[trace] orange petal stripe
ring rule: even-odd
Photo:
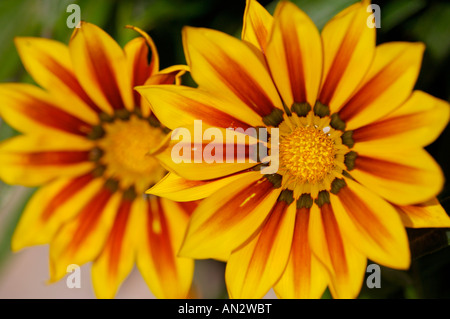
[[[54,196],[44,209],[42,213],[41,218],[44,222],[48,220],[56,210],[56,209],[67,201],[89,183],[93,178],[91,174],[87,174],[74,179],[68,184],[58,193]]]
[[[399,163],[396,163],[364,156],[358,156],[355,161],[355,165],[358,169],[380,177],[382,178],[400,181],[407,183],[412,183],[417,184],[420,180],[421,172],[418,168],[403,165]]]
[[[75,253],[83,243],[84,239],[88,237],[89,233],[95,229],[96,225],[99,221],[102,213],[112,195],[112,193],[108,189],[104,188],[95,196],[91,200],[83,209],[79,214],[79,217],[77,217],[80,221],[78,224],[78,228],[74,236],[67,249],[71,253]]]
[[[105,246],[105,250],[110,250],[109,261],[110,259],[109,275],[114,278],[117,274],[119,262],[121,256],[122,242],[125,232],[128,220],[130,215],[132,202],[128,200],[123,200],[120,205],[108,240]]]

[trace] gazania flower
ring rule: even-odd
[[[122,282],[136,264],[154,295],[165,298],[183,298],[187,296],[193,276],[193,260],[175,257],[193,206],[188,203],[181,205],[172,201],[151,196],[143,196],[145,190],[164,176],[165,171],[155,158],[147,155],[149,150],[160,143],[167,132],[132,87],[146,83],[156,85],[174,83],[183,72],[183,67],[174,67],[160,71],[158,54],[151,38],[136,28],[143,36],[132,40],[123,49],[106,33],[92,24],[82,23],[81,27],[75,31],[68,46],[52,40],[39,38],[17,38],[16,44],[24,66],[42,88],[26,84],[1,84],[0,89],[0,116],[23,134],[5,141],[0,146],[0,176],[6,183],[40,187],[29,202],[17,227],[12,242],[12,249],[16,251],[28,246],[50,243],[50,282],[57,281],[66,275],[68,265],[74,264],[81,265],[92,260],[92,278],[94,289],[98,297],[113,297]],[[148,64],[148,47],[150,45],[152,57]]]
[[[172,198],[191,200],[208,196],[193,214],[179,255],[197,258],[214,258],[227,261],[226,280],[230,298],[261,298],[272,286],[282,298],[320,297],[327,286],[334,297],[352,298],[358,296],[365,273],[367,259],[392,268],[407,269],[410,264],[410,255],[405,227],[450,227],[450,220],[435,198],[443,184],[443,175],[438,165],[422,148],[437,137],[449,120],[449,104],[422,92],[412,90],[419,72],[424,46],[420,43],[395,42],[375,46],[375,29],[368,27],[367,1],[354,4],[329,21],[320,34],[310,18],[290,2],[279,2],[273,17],[255,1],[249,0],[245,12],[242,41],[217,31],[187,27],[183,33],[184,49],[192,75],[199,88],[170,86],[137,88],[150,103],[157,117],[170,128],[184,127],[191,130],[193,119],[202,119],[204,131],[209,127],[230,128],[268,127],[268,131],[279,128],[279,170],[275,173],[260,175],[265,163],[218,163],[173,161],[171,155],[172,145],[180,143],[192,146],[184,140],[168,140],[153,153],[173,172],[151,189],[151,193]],[[210,146],[205,137],[203,147]]]

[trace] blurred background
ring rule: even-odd
[[[67,5],[74,3],[81,7],[81,19],[99,25],[123,45],[138,34],[123,27],[128,24],[135,25],[148,32],[153,38],[160,54],[161,68],[185,63],[181,39],[181,30],[184,25],[213,28],[239,37],[246,0],[217,1],[205,0],[92,0],[0,0],[0,82],[33,82],[22,66],[13,42],[15,36],[47,37],[67,43],[73,30],[67,27],[66,21],[71,13],[66,12]],[[400,41],[421,41],[427,45],[421,71],[416,88],[448,101],[450,97],[450,2],[446,0],[407,0],[383,1],[373,0],[381,9],[381,28],[377,29],[377,42]],[[47,285],[48,273],[48,246],[33,247],[14,254],[10,253],[10,239],[22,211],[34,189],[7,185],[0,181],[0,298],[94,298],[90,280],[89,264],[82,267],[82,287],[78,289],[68,289],[64,280],[52,285]],[[448,229],[408,230],[413,259],[410,271],[399,271],[385,268],[381,269],[381,289],[368,289],[364,284],[359,298],[450,298],[450,253]],[[200,298],[227,298],[224,282],[224,264],[214,261],[201,261],[196,264],[195,285]],[[309,15],[320,29],[338,12],[356,1],[350,0],[292,0]],[[450,212],[450,128],[447,127],[439,139],[427,148],[444,170],[447,182],[439,198],[446,211]],[[134,271],[120,289],[117,298],[152,298],[138,271]],[[18,134],[0,119],[0,141]],[[261,0],[260,2],[272,13],[278,1]],[[186,85],[194,85],[188,76],[184,79]],[[265,297],[274,298],[275,294],[271,292]],[[331,297],[327,290],[323,298]]]

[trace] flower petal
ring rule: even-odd
[[[425,150],[417,148],[412,148],[404,150],[385,150],[383,143],[371,142],[360,144],[355,144],[354,150],[359,154],[355,161],[355,168],[351,171],[351,175],[361,183],[384,198],[393,203],[400,205],[406,205],[418,203],[426,201],[436,196],[442,189],[444,182],[444,176],[439,166],[435,161]]]
[[[188,180],[169,172],[168,174],[149,190],[146,193],[180,202],[191,201],[202,199],[211,195],[223,187],[245,175],[251,175],[252,172],[237,173],[226,177],[211,180],[199,181]]]
[[[353,132],[352,139],[358,144],[366,142],[376,141],[383,144],[385,148],[407,148],[427,145],[434,141],[440,134],[448,123],[450,112],[450,108],[448,103],[425,93],[420,91],[414,91],[410,98],[401,106],[396,110],[385,117],[375,122],[357,129]]]
[[[113,298],[122,283],[131,271],[134,265],[136,250],[135,228],[140,224],[135,221],[137,203],[126,199],[122,199],[110,233],[103,249],[93,264],[91,269],[92,275],[92,281],[95,293],[98,298]]]
[[[308,233],[311,248],[316,257],[326,266],[329,272],[330,288],[333,297],[338,298],[354,298],[358,295],[362,285],[366,268],[366,257],[356,249],[350,241],[345,237],[345,233],[338,225],[332,206],[329,204],[324,204],[320,209],[315,205],[312,206]]]
[[[92,24],[82,22],[80,28],[76,28],[69,43],[69,48],[76,76],[81,85],[93,101],[106,113],[112,114],[113,109],[120,109],[126,107],[129,111],[134,108],[131,79],[127,75],[127,63],[125,55],[123,51],[117,43],[103,30]]]
[[[226,260],[231,252],[249,238],[259,229],[269,214],[281,190],[274,188],[272,183],[256,172],[243,175],[237,180],[225,186],[206,199],[202,201],[192,217],[187,231],[185,240],[180,251],[180,255],[199,259],[212,258]]]
[[[346,179],[347,186],[343,187],[336,196],[331,196],[331,203],[336,219],[343,234],[366,256],[371,260],[389,267],[399,269],[408,269],[410,262],[410,254],[406,232],[402,223],[396,211],[391,205],[381,198],[353,180]]]
[[[183,40],[186,58],[191,69],[192,76],[200,87],[235,104],[242,109],[249,108],[261,116],[269,115],[275,107],[282,109],[282,104],[262,56],[258,56],[256,52],[245,43],[227,34],[213,30],[199,28],[185,27],[183,31]]]
[[[278,280],[282,274],[286,266],[289,257],[295,222],[295,205],[290,205],[283,201],[278,201],[273,208],[261,229],[254,238],[232,253],[227,263],[225,277],[230,298],[246,299],[251,298],[262,298]]]
[[[155,44],[152,38],[145,32],[139,28],[134,26],[129,25],[125,26],[125,27],[133,30],[140,34],[143,39],[145,40],[146,44],[150,49],[151,51],[151,58],[149,66],[150,72],[151,75],[156,74],[159,70],[159,55]]]
[[[124,50],[127,62],[128,73],[131,80],[132,87],[144,84],[151,75],[151,71],[148,62],[148,47],[146,42],[144,38],[140,37],[134,39],[130,41],[125,45]],[[140,105],[140,97],[138,92],[134,91],[133,93],[134,97],[134,105]]]
[[[347,129],[352,130],[377,120],[396,109],[409,97],[417,79],[420,69],[423,53],[425,48],[422,43],[411,43],[393,42],[380,45],[376,47],[374,59],[372,64],[368,72],[362,81],[357,91],[345,104],[339,112],[340,118],[346,122]]]
[[[187,298],[189,293],[193,276],[194,266],[193,260],[186,258],[176,256],[176,253],[180,247],[189,218],[189,214],[184,211],[177,203],[164,199],[153,198],[144,203],[140,216],[141,226],[138,228],[141,240],[138,243],[137,265],[148,286],[154,295],[158,298]]]
[[[57,138],[51,135],[30,136],[26,135],[20,135],[4,141],[0,145],[0,178],[8,184],[21,184],[27,186],[35,186],[49,181],[55,178],[79,176],[88,172],[94,168],[94,163],[89,161],[89,151],[92,147],[92,142],[73,136],[68,135]]]
[[[108,189],[104,188],[91,198],[91,199],[82,209],[76,217],[63,225],[50,243],[50,282],[54,282],[59,280],[66,275],[67,266],[73,264],[82,265],[97,258],[102,250],[112,228],[116,214],[120,204],[121,198],[120,193],[112,194]]]
[[[256,47],[261,49],[264,53],[268,39],[273,23],[273,19],[269,12],[260,4],[255,0],[246,0],[246,7],[244,15],[241,39],[248,42],[252,44]]]
[[[322,84],[319,97],[321,103],[330,107],[332,113],[338,111],[344,103],[356,89],[371,65],[375,50],[375,28],[368,28],[367,21],[371,14],[366,11],[369,1],[361,1],[349,7],[341,12],[326,24],[321,34],[324,56],[324,64],[323,69]]]
[[[162,70],[148,78],[144,84],[147,88],[153,85],[158,85],[159,88],[161,84],[169,85],[172,84],[181,85],[181,78],[184,73],[188,71],[188,67],[183,65],[175,65]],[[145,97],[141,95],[140,98],[141,112],[144,117],[148,117],[151,113],[151,106]],[[135,93],[139,94],[138,88],[135,86]]]
[[[158,119],[169,128],[173,129],[192,125],[194,120],[200,119],[207,125],[224,128],[231,127],[240,127],[245,129],[251,126],[260,126],[264,125],[260,117],[250,110],[234,105],[223,100],[219,100],[212,95],[201,89],[173,85],[142,86],[137,88],[138,92],[142,94],[150,104],[152,110]]]
[[[158,147],[151,151],[151,155],[155,156],[167,170],[174,172],[184,178],[191,180],[208,180],[226,176],[238,172],[245,170],[257,165],[257,139],[249,135],[237,131],[220,128],[212,128],[213,132],[211,139],[203,139],[208,128],[206,127],[194,125],[183,128],[178,128],[168,135],[165,141]],[[238,142],[234,142],[227,143],[227,136],[235,136]]]
[[[62,132],[76,135],[85,136],[92,130],[91,125],[81,119],[67,110],[62,110],[62,103],[56,103],[53,96],[33,85],[25,84],[8,84],[0,84],[0,114],[3,119],[20,132],[36,134],[42,132],[58,133]]]
[[[89,174],[70,179],[59,179],[39,188],[30,200],[25,209],[17,226],[12,239],[12,250],[17,251],[26,247],[37,245],[48,244],[53,238],[55,234],[62,224],[74,217],[91,198],[93,194],[97,193],[104,184],[100,179],[93,180],[92,176]]]
[[[326,270],[316,257],[312,254],[308,239],[308,234],[310,210],[305,208],[297,210],[295,220],[295,226],[290,255],[286,269],[274,288],[278,297],[285,299],[295,299],[304,298],[308,299],[315,298],[320,298],[323,294],[327,286],[327,280],[328,276]]]
[[[439,202],[436,198],[420,204],[404,206],[394,206],[399,214],[405,227],[416,228],[423,228],[450,227],[450,218]]]
[[[320,36],[316,27],[310,18],[294,4],[283,0],[277,7],[274,17],[274,25],[269,42],[267,46],[266,55],[273,77],[284,102],[289,108],[294,102],[298,103],[309,102],[310,105],[314,106],[317,96],[320,84],[322,71],[322,46]]]
[[[64,110],[91,124],[98,124],[98,117],[96,113],[99,110],[93,101],[88,97],[75,76],[68,47],[61,43],[50,39],[42,38],[20,37],[15,39],[15,43],[23,64],[28,72],[39,85],[51,93],[54,99],[57,97],[61,101],[57,104]],[[69,98],[71,103],[66,103]]]

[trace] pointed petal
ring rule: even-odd
[[[396,110],[385,117],[375,122],[357,129],[353,132],[352,139],[358,144],[366,142],[376,141],[383,144],[385,148],[407,148],[427,145],[434,141],[440,134],[448,123],[450,112],[450,108],[448,103],[425,93],[420,91],[414,91],[410,98],[401,106]]]
[[[185,240],[180,251],[180,255],[199,259],[212,258],[226,260],[232,251],[253,235],[261,226],[271,210],[281,190],[274,188],[272,183],[257,172],[252,172],[227,185],[206,199],[202,201],[192,217],[187,231]]]
[[[363,1],[355,4],[342,11],[326,24],[321,34],[324,56],[324,63],[322,80],[322,84],[319,97],[321,103],[330,107],[332,113],[338,111],[346,100],[347,100],[357,87],[367,72],[372,62],[375,50],[375,28],[369,28],[367,25],[367,20],[372,13],[366,11],[369,1]]]
[[[93,288],[98,298],[113,298],[122,283],[127,277],[133,268],[136,254],[136,230],[139,224],[136,220],[136,211],[137,203],[123,198],[119,207],[110,233],[103,249],[100,254],[94,262],[91,269]]]
[[[238,173],[225,177],[211,180],[199,181],[187,180],[173,173],[169,173],[154,186],[149,190],[146,193],[166,198],[172,200],[181,202],[199,200],[208,197],[223,187],[245,175],[252,175],[252,172],[246,172],[242,173]]]
[[[168,127],[172,129],[192,125],[194,120],[201,119],[207,125],[226,128],[229,127],[240,127],[245,129],[251,126],[264,126],[261,117],[250,111],[233,104],[216,98],[211,94],[201,89],[172,85],[158,86],[143,86],[137,88],[138,92],[142,94],[149,103],[154,113],[158,119]]]
[[[31,133],[35,134],[39,132],[56,133],[68,133],[76,135],[85,136],[92,130],[91,125],[84,121],[71,111],[67,110],[62,107],[63,103],[54,103],[56,102],[53,96],[33,85],[27,84],[17,84],[10,83],[0,85],[0,116],[13,127],[19,131],[25,133]]]
[[[73,136],[68,135],[57,138],[51,135],[29,136],[31,135],[20,135],[0,143],[0,176],[2,180],[9,184],[20,184],[28,186],[35,186],[49,181],[55,178],[78,176],[88,172],[94,168],[94,163],[89,161],[89,151],[92,147],[92,142]]]
[[[366,268],[366,257],[356,249],[350,241],[345,237],[345,233],[338,225],[332,206],[329,204],[324,204],[320,209],[315,205],[312,206],[309,226],[309,240],[312,250],[315,255],[327,268],[329,272],[330,284],[330,289],[334,298],[354,298],[358,295],[362,285]]]
[[[226,176],[238,172],[245,170],[257,165],[257,139],[238,131],[231,130],[220,128],[211,128],[216,133],[212,134],[211,140],[203,139],[205,132],[210,128],[204,127],[200,125],[189,126],[175,129],[158,148],[151,151],[151,155],[155,156],[167,170],[174,172],[184,178],[191,180],[208,180]],[[237,141],[227,142],[229,136],[235,136]]]
[[[278,201],[273,208],[261,229],[255,237],[232,253],[227,263],[225,278],[230,298],[246,299],[251,298],[262,298],[278,280],[282,274],[286,266],[289,257],[295,222],[295,205],[290,205],[283,201]]]
[[[141,239],[138,244],[137,266],[153,294],[158,298],[187,298],[190,289],[193,276],[194,266],[194,261],[188,258],[177,257],[176,254],[180,247],[189,218],[189,214],[180,207],[177,203],[163,199],[158,199],[154,197],[144,203],[140,216],[141,226],[138,228]]]
[[[339,113],[340,118],[346,122],[347,129],[352,130],[377,120],[396,109],[410,96],[418,76],[420,70],[423,53],[425,48],[422,43],[410,43],[394,42],[380,45],[376,48],[373,62],[368,72],[362,81],[357,91],[343,107]]]
[[[183,31],[183,40],[186,58],[191,69],[192,76],[200,87],[243,108],[249,108],[261,116],[269,115],[275,107],[282,109],[282,103],[268,71],[263,58],[243,42],[222,32],[199,28],[186,27]]]
[[[155,74],[148,78],[144,84],[144,87],[148,87],[154,85],[158,85],[158,86],[162,84],[167,85],[173,84],[180,85],[181,83],[181,79],[182,75],[188,71],[188,67],[183,65],[174,65],[159,72]],[[147,99],[142,95],[141,95],[135,86],[135,93],[140,94],[140,99],[141,111],[144,117],[150,116],[151,112],[151,106]]]
[[[51,93],[54,99],[58,98],[58,105],[66,111],[91,124],[98,124],[98,117],[96,113],[98,109],[94,103],[83,90],[75,76],[68,47],[61,43],[50,39],[42,38],[20,37],[15,39],[15,43],[23,64],[28,72],[39,85]],[[69,98],[71,103],[66,103]]]
[[[450,227],[450,218],[439,202],[436,198],[420,204],[404,206],[394,206],[399,214],[405,227],[416,228],[430,228],[443,227],[447,228]]]
[[[139,28],[134,26],[128,25],[127,24],[126,28],[131,29],[135,31],[141,35],[141,36],[145,41],[148,47],[150,48],[151,52],[151,58],[149,66],[150,72],[151,75],[156,74],[159,70],[159,55],[155,44],[152,38],[145,32]]]
[[[331,202],[335,216],[344,235],[366,256],[371,260],[375,262],[392,268],[401,269],[408,269],[410,262],[410,254],[406,232],[402,223],[396,211],[390,204],[361,185],[349,179],[346,179],[347,186],[343,187],[336,196],[331,196]]]
[[[354,150],[359,154],[355,161],[355,168],[351,171],[351,175],[361,183],[384,198],[393,203],[400,205],[406,205],[418,203],[426,201],[436,196],[442,189],[444,182],[444,176],[439,166],[436,162],[425,150],[417,148],[412,148],[404,150],[385,150],[382,143],[370,142],[362,144],[355,144]]]
[[[134,108],[131,79],[127,76],[127,63],[125,55],[123,51],[117,43],[105,32],[93,24],[82,22],[80,28],[76,28],[69,43],[69,48],[76,76],[81,85],[93,101],[105,112],[111,114],[113,109],[120,109],[126,107],[129,111]]]
[[[70,179],[59,179],[40,188],[36,192],[30,200],[25,209],[17,226],[12,239],[12,250],[17,251],[26,247],[50,243],[58,229],[67,221],[74,217],[91,198],[93,194],[97,193],[104,184],[100,179],[93,180],[92,176],[89,174]]]
[[[132,40],[127,43],[124,48],[125,56],[126,56],[128,73],[131,80],[132,87],[144,84],[150,76],[151,72],[148,63],[148,47],[146,42],[144,38],[139,37]],[[140,102],[140,97],[138,92],[134,91],[133,93],[134,97],[134,104],[139,106]]]
[[[73,264],[82,265],[97,258],[102,250],[112,228],[114,221],[121,199],[120,193],[112,194],[107,188],[102,188],[82,209],[76,217],[63,225],[59,230],[50,244],[50,282],[54,282],[59,280],[66,275],[67,266]]]
[[[300,103],[307,102],[314,107],[320,85],[322,70],[322,46],[320,36],[316,27],[310,18],[294,4],[283,0],[277,7],[274,17],[274,25],[270,39],[266,51],[267,60],[271,70],[273,77],[284,102],[289,108],[295,102]]]
[[[313,298],[316,299],[322,296],[327,286],[327,279],[328,277],[326,269],[312,253],[308,240],[308,231],[310,211],[305,208],[297,210],[295,221],[295,226],[290,255],[286,269],[274,288],[276,293],[280,298],[289,299],[295,299],[304,298],[309,299]]]
[[[260,4],[255,0],[247,0],[246,7],[244,15],[241,39],[250,43],[265,52],[265,50],[269,35],[271,31],[273,23],[273,19],[269,12]]]

